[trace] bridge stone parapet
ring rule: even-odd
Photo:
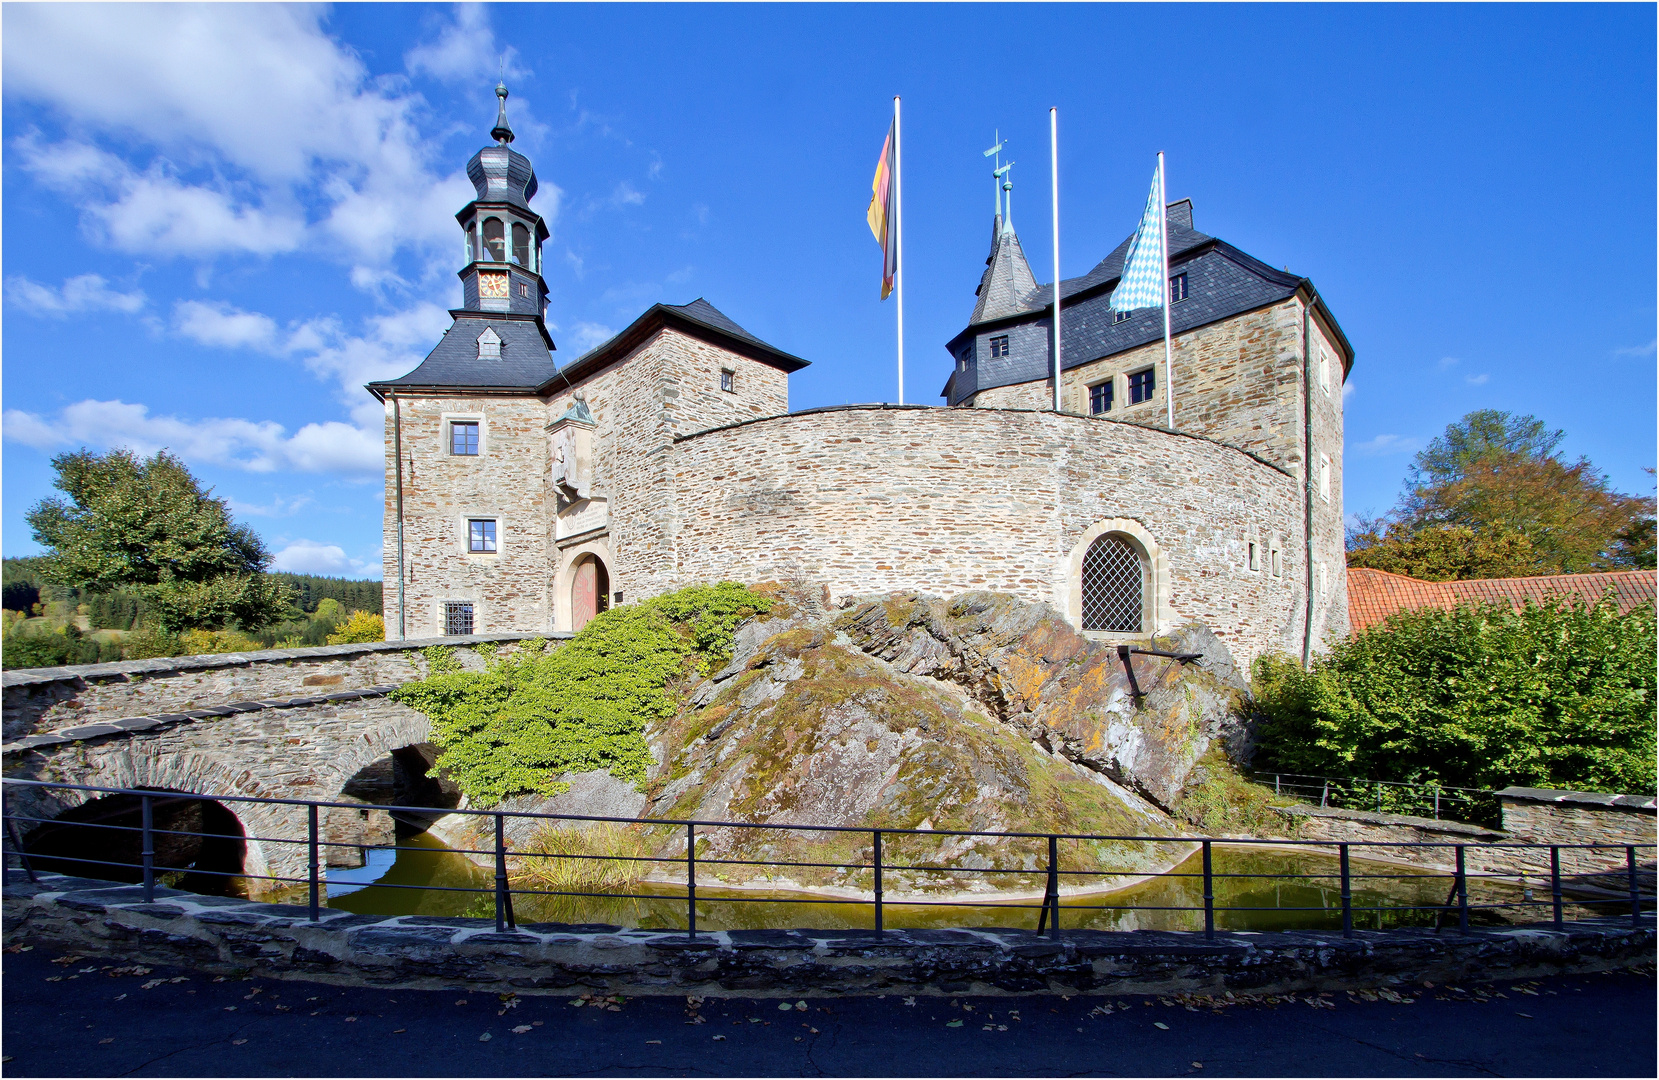
[[[31,735],[115,718],[186,712],[235,703],[392,686],[422,678],[427,672],[422,650],[436,645],[459,646],[456,656],[463,666],[477,668],[484,662],[467,647],[488,643],[511,649],[516,643],[533,638],[563,640],[570,634],[504,633],[500,634],[339,645],[4,671],[3,678],[3,730],[6,743]]]

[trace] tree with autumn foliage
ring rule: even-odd
[[[1436,581],[1496,577],[1558,574],[1655,567],[1654,498],[1615,492],[1606,476],[1584,457],[1569,463],[1557,451],[1565,433],[1549,429],[1538,418],[1482,409],[1453,423],[1415,458],[1398,505],[1381,520],[1362,520],[1348,537],[1348,566],[1378,569]]]

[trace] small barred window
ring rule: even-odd
[[[1146,585],[1145,561],[1136,547],[1118,535],[1106,534],[1095,540],[1084,557],[1081,571],[1082,629],[1136,634],[1143,629]]]
[[[461,636],[474,634],[474,608],[472,602],[446,602],[445,607],[445,636]]]

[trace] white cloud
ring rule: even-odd
[[[565,261],[571,266],[573,274],[579,281],[584,279],[584,259],[571,250],[566,249],[565,254]]]
[[[3,51],[7,98],[46,104],[69,118],[77,137],[46,147],[32,134],[18,141],[26,166],[50,186],[70,185],[93,234],[131,253],[206,258],[224,254],[266,255],[308,248],[349,264],[383,267],[401,250],[416,250],[431,271],[450,265],[458,234],[451,214],[473,194],[460,169],[438,173],[432,165],[438,143],[417,128],[426,103],[401,77],[373,79],[357,53],[323,32],[328,9],[317,5],[111,5],[95,8],[44,4],[7,10]],[[435,43],[411,51],[411,70],[460,76],[465,65],[495,51],[482,12],[463,8]],[[537,206],[549,220],[557,214],[558,188],[544,182]],[[111,135],[136,166],[97,145]]]
[[[227,304],[196,301],[184,301],[174,304],[174,330],[200,344],[224,348],[252,348],[264,351],[279,350],[277,323],[265,315],[240,310]]]
[[[1438,363],[1441,368],[1447,368],[1455,366],[1461,362],[1460,358],[1447,356],[1440,359]]]
[[[453,22],[443,26],[435,40],[417,46],[405,54],[405,66],[411,74],[425,74],[444,81],[476,81],[486,77],[515,77],[526,73],[515,65],[517,51],[511,47],[498,51],[486,11],[480,4],[455,4]]]
[[[1652,339],[1644,345],[1618,347],[1613,350],[1613,356],[1625,356],[1638,357],[1655,355],[1656,349],[1659,345],[1659,341]]]
[[[39,284],[21,276],[8,279],[5,286],[6,299],[14,304],[51,317],[62,318],[70,314],[106,310],[133,314],[145,307],[146,297],[142,291],[120,292],[110,288],[106,279],[97,274],[87,274],[67,279],[59,289]]]
[[[369,473],[383,468],[383,442],[377,434],[341,422],[309,423],[289,437],[281,423],[228,418],[213,418],[191,421],[172,416],[153,416],[144,404],[87,399],[63,408],[55,419],[12,409],[4,413],[4,438],[43,450],[79,445],[103,448],[126,447],[144,456],[165,448],[194,464],[222,465],[258,473],[279,471]]]
[[[1353,446],[1354,451],[1363,456],[1380,456],[1415,452],[1421,445],[1421,440],[1417,438],[1392,434],[1381,434],[1371,439]]]
[[[620,208],[629,205],[640,205],[645,201],[646,195],[639,191],[626,179],[618,183],[614,189],[610,200],[613,206]]]
[[[372,559],[351,559],[340,546],[300,538],[287,544],[273,555],[272,569],[279,571],[335,576],[381,578],[383,567],[378,555]]]
[[[1351,380],[1344,382],[1342,389],[1342,397],[1345,404],[1356,392],[1356,386]]]
[[[308,493],[290,498],[275,496],[270,504],[256,504],[246,503],[232,496],[227,499],[228,507],[235,516],[277,517],[287,517],[316,504],[316,500]]]
[[[1476,375],[1466,376],[1465,381],[1468,385],[1478,386],[1486,384],[1490,378],[1489,374],[1485,373],[1481,373]]]
[[[578,322],[572,327],[572,332],[575,348],[583,353],[611,339],[618,332],[607,326],[591,322]]]

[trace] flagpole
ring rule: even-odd
[[[1158,158],[1159,193],[1158,202],[1163,269],[1163,306],[1165,367],[1166,417],[1166,426],[1173,430],[1173,389],[1170,320],[1169,261],[1169,248],[1167,222],[1167,187],[1165,171],[1165,154],[1159,151]]]
[[[894,213],[896,233],[896,260],[895,287],[897,295],[897,319],[898,405],[904,405],[904,317],[903,294],[904,263],[902,241],[903,214],[902,209],[902,140],[900,132],[900,96],[894,95],[894,183],[895,202]]]
[[[1062,411],[1061,316],[1060,228],[1058,206],[1057,111],[1056,107],[1050,109],[1051,132],[1051,192],[1053,227],[1054,299],[1054,378],[1053,407],[1056,412]]]

